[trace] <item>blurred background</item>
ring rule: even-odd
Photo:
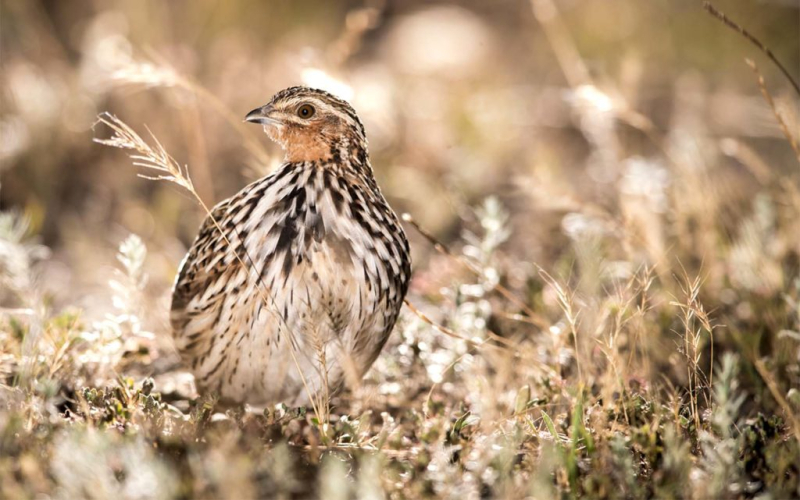
[[[147,127],[181,164],[187,164],[199,194],[211,206],[277,166],[282,154],[257,128],[241,123],[241,117],[286,86],[304,84],[328,89],[351,101],[366,124],[374,167],[383,189],[398,212],[407,211],[443,241],[453,241],[476,217],[470,208],[495,195],[511,213],[509,247],[518,257],[547,266],[561,258],[576,231],[613,231],[604,215],[643,218],[639,260],[657,262],[668,245],[673,250],[689,242],[669,242],[668,230],[654,226],[681,216],[668,210],[669,196],[690,198],[697,185],[678,186],[678,168],[711,178],[726,206],[715,223],[734,225],[742,211],[750,211],[759,183],[796,175],[798,165],[744,57],[755,59],[770,91],[796,131],[797,117],[787,82],[756,49],[703,11],[698,1],[568,0],[554,2],[298,1],[3,1],[1,5],[0,150],[0,209],[24,212],[40,242],[53,250],[42,284],[59,304],[103,303],[106,281],[118,245],[130,232],[141,236],[150,250],[150,287],[164,293],[204,214],[177,186],[140,179],[123,153],[92,142],[111,133],[95,123],[98,112],[109,111],[144,135]],[[717,6],[759,36],[792,71],[800,65],[798,2],[791,0],[719,0]],[[430,247],[415,239],[417,277],[424,276]]]
[[[308,479],[290,483],[288,471],[319,463],[319,442],[387,446],[384,458],[357,460],[369,494],[383,467],[394,470],[381,487],[403,497],[485,498],[488,491],[505,498],[563,495],[689,498],[736,498],[773,489],[774,499],[799,495],[800,375],[800,169],[798,96],[785,76],[754,46],[691,0],[308,1],[138,0],[0,0],[0,380],[0,452],[0,496],[29,497],[58,490],[66,497],[115,497],[122,486],[139,499],[140,479],[169,498],[180,483],[181,497],[237,492],[239,497],[303,491]],[[283,153],[255,126],[242,123],[244,115],[283,88],[300,84],[326,89],[352,102],[366,126],[373,166],[382,190],[398,213],[406,212],[453,253],[447,256],[407,223],[414,259],[410,300],[426,317],[405,308],[391,341],[361,386],[335,400],[330,424],[284,410],[252,417],[229,414],[206,427],[211,410],[192,399],[191,377],[181,370],[168,337],[170,283],[205,214],[193,197],[175,184],[144,179],[124,151],[95,143],[113,134],[97,117],[109,112],[186,165],[200,197],[209,207],[279,166]],[[767,45],[795,78],[800,78],[800,3],[796,0],[715,0],[715,5]],[[352,471],[341,464],[319,487],[346,485]],[[136,440],[81,431],[106,426],[140,434]],[[289,453],[275,443],[286,438],[305,466],[283,466]]]

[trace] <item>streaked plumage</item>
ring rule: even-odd
[[[409,246],[402,228],[377,185],[370,166],[363,126],[350,105],[326,92],[295,86],[276,94],[269,104],[250,113],[246,120],[262,123],[269,136],[284,147],[287,161],[276,172],[247,186],[237,194],[214,207],[183,262],[174,287],[171,318],[175,340],[184,362],[193,370],[199,389],[231,402],[306,404],[310,391],[316,397],[323,387],[338,388],[343,382],[360,378],[375,360],[391,332],[406,293],[410,276]]]

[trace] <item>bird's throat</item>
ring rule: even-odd
[[[296,140],[289,143],[284,146],[285,153],[285,158],[287,162],[295,163],[306,162],[325,162],[330,161],[333,157],[330,145],[320,140],[309,138],[308,139]]]

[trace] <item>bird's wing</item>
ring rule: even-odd
[[[193,299],[207,290],[211,285],[219,280],[225,272],[222,261],[218,261],[215,265],[211,265],[215,254],[221,254],[227,245],[220,231],[231,200],[225,200],[214,207],[202,224],[198,234],[189,251],[181,263],[179,271],[174,285],[171,309],[171,323],[176,336],[185,328],[186,324],[193,316],[187,307]]]
[[[216,205],[203,223],[198,234],[182,264],[174,285],[170,317],[176,346],[182,353],[189,354],[193,351],[204,352],[212,346],[214,329],[230,326],[229,331],[234,329],[232,322],[242,319],[231,316],[233,305],[239,314],[246,310],[245,305],[255,301],[253,295],[271,295],[262,282],[262,273],[269,267],[288,250],[291,237],[295,226],[286,224],[285,219],[291,212],[286,205],[294,202],[292,184],[296,183],[296,170],[286,165],[274,173],[247,186],[231,198]],[[223,318],[223,310],[228,307],[228,314]],[[267,300],[270,310],[275,306]]]

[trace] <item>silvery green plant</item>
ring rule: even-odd
[[[699,432],[702,451],[701,465],[705,476],[704,483],[709,498],[725,498],[740,495],[744,490],[742,471],[738,461],[739,442],[735,430],[741,406],[746,397],[738,392],[738,357],[727,352],[723,357],[713,389],[713,405],[709,419],[710,429]]]

